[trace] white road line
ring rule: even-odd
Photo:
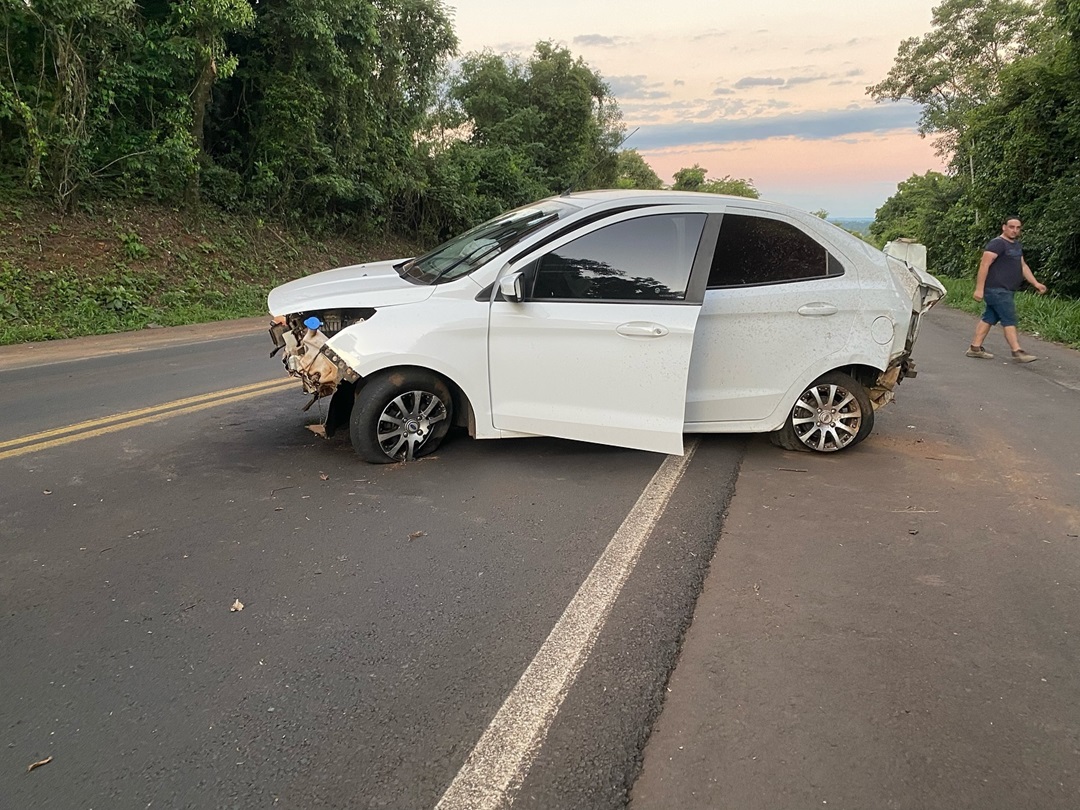
[[[510,807],[566,695],[581,670],[618,595],[633,570],[643,548],[700,442],[696,437],[687,443],[683,457],[668,456],[623,522],[536,655],[468,757],[467,760],[436,806],[436,810],[494,810]]]

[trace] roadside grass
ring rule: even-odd
[[[0,345],[136,330],[156,326],[171,326],[264,315],[268,290],[287,280],[334,267],[367,261],[415,255],[417,248],[399,240],[336,235],[320,238],[252,217],[209,211],[196,218],[153,204],[94,203],[64,217],[34,199],[0,199]]]
[[[265,291],[262,284],[247,282],[222,287],[204,284],[196,267],[189,276],[166,280],[162,274],[118,265],[110,272],[100,275],[83,275],[70,265],[40,273],[32,273],[9,261],[0,261],[0,345],[133,330],[154,326],[168,326],[245,317],[265,313]]]
[[[1042,296],[1030,291],[1021,291],[1016,298],[1019,330],[1043,339],[1068,345],[1080,350],[1080,300],[1059,297],[1052,293]],[[979,316],[983,311],[983,304],[972,299],[975,283],[973,278],[940,277],[948,291],[944,304]]]

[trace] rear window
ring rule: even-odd
[[[844,271],[843,265],[826,249],[806,233],[792,224],[775,219],[737,214],[725,214],[722,223],[711,267],[708,288],[758,285],[814,279],[842,275]]]

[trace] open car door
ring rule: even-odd
[[[491,409],[495,429],[556,437],[681,455],[688,372],[695,329],[708,274],[707,259],[698,259],[701,240],[715,239],[714,218],[697,209],[669,206],[625,211],[574,231],[509,264],[500,276],[490,308],[488,342]]]

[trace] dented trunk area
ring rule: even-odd
[[[321,398],[333,395],[342,383],[354,384],[359,376],[328,346],[328,341],[343,329],[366,320],[375,315],[375,309],[337,309],[312,312],[301,312],[275,318],[268,330],[275,346],[271,356],[281,353],[283,363],[288,374],[301,380],[305,392],[311,394],[312,398],[305,410]]]

